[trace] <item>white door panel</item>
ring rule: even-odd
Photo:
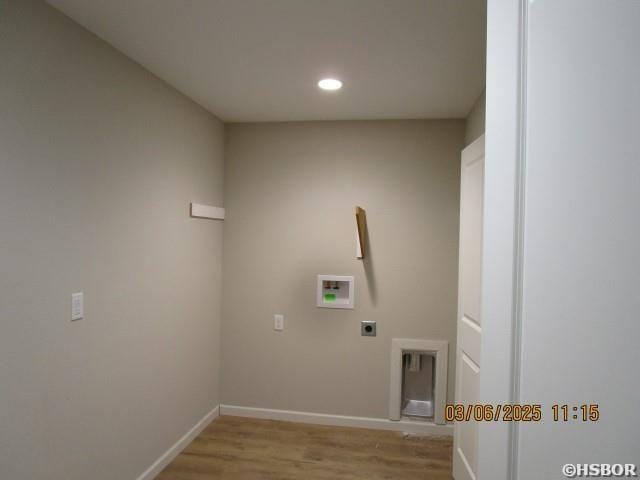
[[[464,351],[468,356],[469,358],[478,359],[480,358],[481,327],[477,323],[465,316],[464,315],[458,325],[457,339],[457,343],[464,345]]]
[[[475,478],[475,471],[477,463],[477,422],[471,420],[459,424],[459,447],[457,452],[463,462],[469,478]],[[478,379],[480,368],[468,356],[463,353],[461,355],[461,370],[459,374],[461,378],[460,387],[460,396],[459,403],[466,404],[472,404],[478,399]],[[468,478],[463,475],[463,478]]]
[[[482,237],[484,180],[484,135],[462,151],[461,174],[460,224],[460,238],[457,347],[456,358],[456,403],[466,405],[477,404],[481,359],[481,309]],[[454,426],[454,447],[453,474],[456,480],[475,480],[477,469],[478,423],[471,419],[464,422],[456,422]]]
[[[461,214],[460,245],[465,247],[460,249],[460,256],[462,280],[461,292],[463,300],[462,305],[464,315],[479,324],[481,323],[480,316],[480,287],[481,265],[482,206],[484,161],[484,157],[470,158],[465,166],[463,159],[461,183]]]

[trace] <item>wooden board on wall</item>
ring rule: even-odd
[[[357,232],[357,259],[364,259],[366,255],[366,215],[365,210],[358,206],[356,206],[355,209]]]

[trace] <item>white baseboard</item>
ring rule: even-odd
[[[437,425],[433,423],[424,421],[402,419],[398,421],[393,421],[388,419],[346,416],[303,412],[260,408],[226,405],[220,405],[220,415],[246,417],[325,425],[388,430],[420,435],[436,435],[453,436],[453,425]]]
[[[152,480],[176,457],[183,451],[186,446],[202,432],[213,420],[219,416],[220,412],[220,406],[217,406],[207,414],[200,420],[159,458],[142,474],[136,480]]]

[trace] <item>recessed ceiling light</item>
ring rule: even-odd
[[[342,87],[342,83],[340,80],[332,78],[327,78],[320,80],[318,83],[319,88],[320,88],[324,90],[333,91],[338,90]]]

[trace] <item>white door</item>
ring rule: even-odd
[[[482,258],[483,201],[484,183],[484,135],[463,150],[461,165],[460,236],[458,304],[457,345],[456,354],[456,374],[455,403],[466,405],[477,404],[479,383],[480,367],[481,322],[480,313]],[[471,420],[454,423],[454,444],[453,475],[456,480],[472,480],[476,478],[478,432],[477,425],[471,414]]]

